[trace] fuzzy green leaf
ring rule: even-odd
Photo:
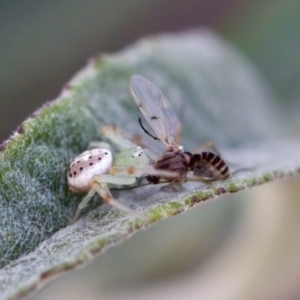
[[[18,297],[26,295],[40,287],[50,279],[80,265],[108,247],[123,240],[137,230],[168,216],[187,210],[199,202],[216,197],[221,194],[234,192],[278,178],[297,173],[300,165],[299,141],[279,141],[284,132],[279,123],[281,116],[274,106],[274,96],[252,65],[230,46],[207,30],[176,35],[164,35],[144,40],[116,54],[102,56],[94,59],[65,86],[59,98],[47,104],[22,124],[11,138],[1,146],[0,161],[0,263],[0,289],[2,297]],[[187,183],[185,192],[174,194],[159,192],[153,194],[152,187],[138,189],[130,192],[119,192],[116,196],[121,202],[132,206],[144,216],[141,221],[103,204],[97,198],[86,214],[74,226],[67,226],[82,196],[69,193],[66,182],[66,172],[70,160],[87,148],[88,142],[101,139],[100,130],[104,125],[112,124],[143,135],[137,121],[140,114],[130,95],[128,83],[132,74],[141,74],[153,81],[165,94],[182,120],[183,126],[183,144],[187,150],[191,150],[209,140],[213,141],[233,170],[244,168],[244,172],[238,172],[228,180],[207,186],[199,183]],[[159,144],[148,139],[149,147],[160,148]],[[151,189],[153,195],[145,198]]]

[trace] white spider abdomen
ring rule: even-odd
[[[108,173],[112,166],[112,155],[110,151],[106,149],[95,148],[84,152],[74,159],[71,163],[67,173],[69,189],[74,192],[88,192],[91,188],[90,184],[93,176]]]

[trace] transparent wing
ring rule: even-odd
[[[142,113],[147,121],[154,131],[158,138],[168,146],[175,143],[180,144],[181,130],[181,124],[167,99],[162,93],[157,86],[144,77],[139,75],[132,75],[130,83],[130,88],[134,99],[136,103],[139,107]]]

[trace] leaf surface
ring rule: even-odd
[[[299,141],[283,139],[284,130],[277,121],[284,117],[276,109],[272,92],[252,65],[247,61],[232,47],[209,31],[204,30],[173,35],[162,35],[146,39],[115,54],[95,58],[66,85],[58,98],[48,103],[21,124],[14,135],[1,145],[0,162],[0,229],[0,290],[3,298],[24,296],[39,288],[51,279],[90,260],[97,254],[128,237],[138,230],[166,217],[174,215],[189,209],[199,202],[276,179],[298,173],[300,164]],[[102,139],[99,132],[104,125],[112,124],[143,135],[137,120],[140,114],[130,94],[128,83],[132,74],[140,74],[148,78],[160,88],[169,100],[184,125],[182,142],[186,150],[191,151],[209,140],[213,141],[233,171],[231,179],[206,186],[200,183],[185,183],[185,192],[175,193],[160,192],[158,187],[149,187],[116,193],[116,198],[125,204],[133,207],[143,215],[143,219],[136,219],[103,204],[96,198],[82,218],[72,226],[67,226],[82,196],[69,193],[66,182],[66,172],[70,160],[86,149],[89,141]],[[151,150],[158,151],[164,148],[158,143],[146,138],[146,142]]]

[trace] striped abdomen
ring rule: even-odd
[[[201,153],[192,155],[189,166],[191,171],[193,171],[194,175],[203,177],[204,179],[213,181],[214,180],[224,179],[228,177],[229,177],[230,173],[228,165],[225,162],[221,157],[214,153],[210,152],[203,152]]]

